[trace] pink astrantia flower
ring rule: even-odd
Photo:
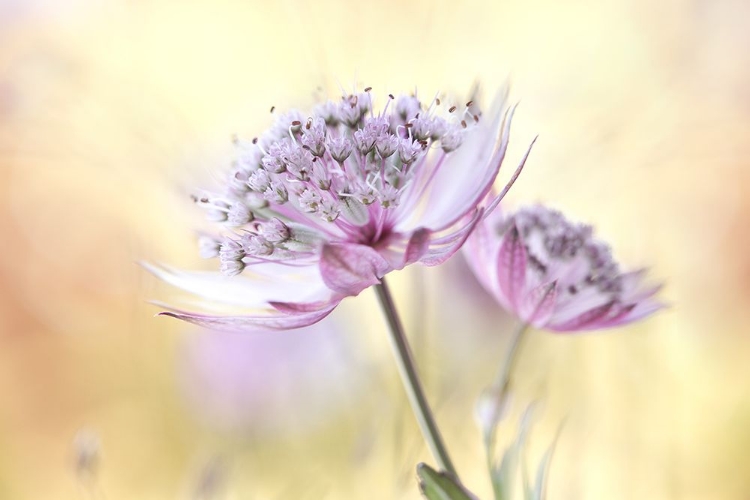
[[[590,226],[570,222],[559,212],[540,205],[521,209],[512,214],[501,214],[499,210],[487,217],[476,229],[464,247],[467,260],[478,279],[503,307],[517,316],[524,322],[533,326],[559,332],[567,332],[598,329],[617,326],[643,318],[662,308],[662,304],[653,298],[660,287],[641,288],[645,270],[622,273],[612,256],[608,245],[594,238]]]
[[[390,272],[417,262],[430,266],[440,264],[457,251],[477,224],[495,208],[522,169],[528,151],[501,194],[488,198],[506,152],[513,109],[504,109],[504,98],[497,99],[490,113],[482,114],[473,100],[460,107],[434,99],[426,106],[415,96],[388,97],[380,110],[375,112],[369,91],[320,104],[308,115],[294,110],[277,118],[275,125],[258,138],[248,142],[237,141],[239,156],[220,190],[196,195],[195,200],[223,230],[200,238],[201,256],[218,258],[222,274],[185,272],[161,266],[147,266],[157,277],[213,303],[254,309],[254,314],[238,315],[195,313],[171,308],[164,314],[212,328],[239,330],[249,327],[288,329],[312,324],[329,314],[344,297],[355,296]]]

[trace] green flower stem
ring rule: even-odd
[[[449,457],[429,406],[419,379],[411,351],[389,289],[384,278],[374,287],[389,327],[391,343],[398,370],[412,408],[417,420],[423,436],[440,468],[456,477],[456,471]]]
[[[516,328],[512,336],[510,345],[506,354],[505,361],[495,378],[492,388],[500,390],[503,396],[508,392],[511,375],[516,363],[518,351],[525,333],[528,329],[528,324],[521,322]]]
[[[488,390],[496,399],[502,405],[506,404],[512,373],[518,357],[518,351],[525,333],[528,329],[529,325],[522,321],[516,328],[512,335],[511,342],[506,354],[505,361],[501,366],[495,378],[493,383]],[[494,445],[496,429],[496,425],[492,425],[486,437],[486,441],[488,456],[491,461],[494,450]]]

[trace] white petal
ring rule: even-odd
[[[332,293],[322,281],[317,266],[292,267],[270,264],[257,266],[258,273],[247,269],[241,276],[227,277],[215,272],[184,271],[164,266],[142,263],[147,270],[169,284],[210,301],[228,305],[249,308],[267,308],[269,302],[275,301],[284,302],[314,302],[326,299]]]
[[[435,230],[445,228],[447,220],[453,220],[474,206],[482,199],[481,192],[486,188],[490,188],[496,176],[501,154],[495,157],[499,147],[507,144],[510,123],[510,115],[505,122],[503,112],[504,100],[497,98],[492,107],[492,111],[485,115],[485,120],[480,122],[475,128],[467,133],[464,143],[455,151],[450,153],[431,182],[424,196],[427,201],[427,207],[417,223],[427,228]]]

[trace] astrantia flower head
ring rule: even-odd
[[[308,115],[295,110],[280,116],[269,130],[252,141],[236,141],[239,156],[221,189],[196,195],[195,202],[206,210],[208,219],[218,224],[216,234],[201,236],[201,255],[218,258],[220,273],[188,273],[150,265],[151,270],[167,282],[217,303],[264,309],[260,313],[238,316],[200,314],[170,309],[169,315],[206,326],[239,329],[249,326],[293,328],[313,323],[328,314],[344,297],[356,295],[382,278],[387,273],[417,262],[430,266],[441,263],[454,254],[485,215],[492,211],[520,172],[525,157],[501,195],[487,198],[507,150],[512,110],[504,110],[503,99],[498,99],[490,112],[483,114],[474,101],[459,105],[443,103],[437,97],[425,104],[415,96],[387,96],[377,109],[368,90],[320,104]]]
[[[559,212],[539,205],[521,209],[511,214],[501,214],[499,210],[482,222],[464,247],[468,261],[478,279],[503,307],[517,316],[525,323],[541,328],[562,332],[599,329],[621,325],[643,318],[664,306],[653,298],[659,287],[641,288],[645,270],[622,273],[617,262],[613,259],[609,246],[594,237],[591,226],[570,222]]]

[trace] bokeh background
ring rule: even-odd
[[[516,160],[534,135],[541,135],[525,171],[509,196],[508,205],[544,201],[596,226],[626,266],[652,266],[652,280],[667,282],[662,296],[672,307],[649,320],[610,333],[569,336],[532,332],[523,350],[515,378],[513,405],[502,429],[503,440],[512,438],[519,412],[532,401],[541,401],[528,455],[533,465],[565,421],[550,474],[549,499],[750,499],[750,183],[750,3],[743,0],[475,1],[270,2],[215,0],[0,0],[0,498],[215,499],[329,499],[418,498],[412,465],[429,458],[403,396],[372,292],[347,300],[333,316],[313,331],[227,337],[154,316],[150,299],[168,300],[172,291],[136,265],[139,259],[199,267],[194,232],[198,216],[186,199],[190,189],[215,176],[232,160],[231,133],[252,137],[270,123],[269,108],[310,107],[319,88],[332,96],[356,83],[382,93],[418,90],[425,95],[440,91],[463,95],[478,80],[488,94],[509,79],[514,100],[520,100],[509,159]],[[460,257],[440,269],[411,269],[393,278],[428,391],[449,446],[467,484],[486,499],[490,490],[472,404],[500,362],[512,324],[472,282]]]

